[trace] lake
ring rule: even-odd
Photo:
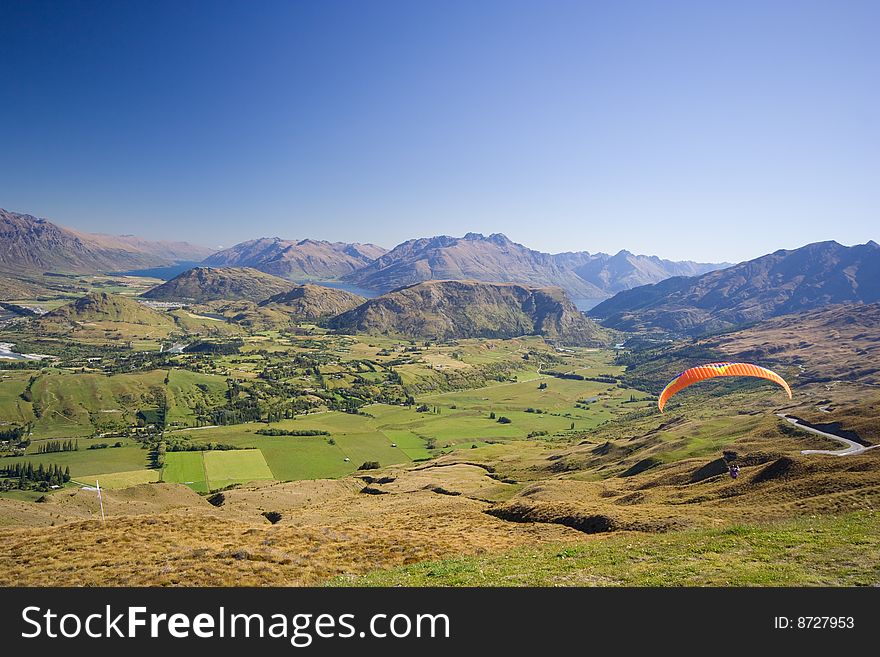
[[[606,299],[602,298],[580,298],[576,299],[571,299],[579,311],[583,312],[588,311]]]

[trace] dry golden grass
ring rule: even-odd
[[[215,508],[183,486],[156,484],[105,492],[106,524],[96,518],[97,503],[90,491],[63,492],[38,505],[3,500],[0,517],[32,527],[0,529],[0,564],[12,582],[30,585],[313,585],[341,575],[351,575],[455,556],[478,555],[519,547],[559,543],[583,544],[611,534],[587,535],[594,531],[666,531],[877,508],[880,503],[880,455],[873,452],[845,459],[766,452],[741,452],[742,474],[733,481],[709,459],[690,459],[658,467],[636,476],[587,481],[558,477],[520,485],[501,483],[484,468],[446,458],[440,463],[368,473],[372,483],[356,478],[271,484],[228,490],[223,505]],[[282,513],[281,521],[272,526],[261,514],[267,510]],[[23,512],[37,508],[37,513],[26,519]],[[364,486],[381,493],[362,493]]]
[[[339,574],[355,574],[459,554],[477,555],[535,543],[581,540],[582,534],[564,527],[507,523],[484,513],[487,503],[465,497],[441,494],[424,488],[425,475],[417,474],[407,493],[372,495],[359,492],[364,482],[301,482],[227,491],[225,504],[217,509],[190,492],[177,493],[185,487],[161,484],[105,493],[107,523],[94,518],[46,527],[48,516],[37,523],[43,527],[0,529],[0,564],[13,582],[30,585],[204,585],[314,585]],[[38,505],[79,518],[95,513],[78,492],[61,503]],[[167,504],[181,504],[174,512],[157,513],[151,508],[162,496]],[[273,527],[260,514],[265,510],[279,511],[284,518]],[[3,504],[3,513],[8,514],[12,504]],[[127,491],[127,500],[114,496]]]

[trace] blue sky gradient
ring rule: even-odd
[[[389,247],[410,237],[497,231],[540,251],[632,251],[676,259],[736,261],[826,238],[850,244],[879,238],[880,164],[880,2],[596,2],[524,1],[362,2],[4,2],[0,6],[0,207],[35,214],[78,229],[184,239],[215,247],[261,236],[374,242]]]

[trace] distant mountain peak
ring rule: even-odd
[[[505,246],[503,245],[513,244],[512,240],[502,233],[492,233],[487,239],[487,240],[499,245]]]

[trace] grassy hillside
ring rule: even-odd
[[[468,338],[510,338],[525,335],[539,335],[570,344],[589,344],[607,342],[608,334],[581,314],[559,288],[538,289],[512,284],[485,283],[472,281],[432,281],[401,288],[369,301],[332,319],[328,325],[340,331],[403,336],[418,339],[446,340]]]
[[[880,579],[880,515],[865,512],[846,515],[668,533],[654,536],[618,535],[580,545],[556,545],[538,548],[518,548],[497,554],[420,563],[388,571],[375,571],[363,576],[338,577],[329,583],[335,586],[874,586]]]
[[[52,330],[52,325],[86,322],[116,322],[154,326],[169,326],[174,324],[167,316],[133,300],[122,296],[105,292],[93,292],[69,304],[59,307],[36,320],[40,330]]]

